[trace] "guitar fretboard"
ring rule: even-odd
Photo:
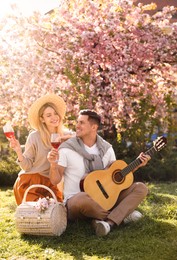
[[[124,177],[129,173],[132,171],[142,163],[140,159],[138,158],[136,159],[123,169],[120,171],[121,175]],[[152,157],[156,151],[157,150],[153,147],[151,148],[147,151],[144,153],[151,156]]]

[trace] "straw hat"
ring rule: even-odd
[[[28,119],[30,124],[32,128],[37,129],[38,123],[38,114],[40,109],[44,104],[49,103],[53,103],[56,107],[57,111],[56,112],[60,115],[61,119],[63,119],[65,115],[66,109],[66,104],[63,99],[55,94],[48,94],[41,97],[34,102],[29,109],[28,114]]]

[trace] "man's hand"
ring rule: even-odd
[[[141,152],[139,156],[138,157],[141,161],[142,163],[138,166],[140,167],[145,166],[151,158],[150,156],[142,152]]]
[[[132,171],[133,172],[134,172],[140,168],[141,167],[145,166],[151,158],[150,156],[145,154],[146,153],[141,152],[143,153],[139,153],[141,154],[136,158],[139,158],[141,160],[141,164]]]

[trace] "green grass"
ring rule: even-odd
[[[117,260],[177,260],[177,183],[172,183],[164,184],[148,184],[150,193],[145,201],[140,205],[139,209],[145,217],[138,222],[126,225],[122,225],[113,230],[108,236],[100,238],[96,237],[90,223],[86,222],[69,223],[66,232],[59,237],[42,237],[21,235],[15,230],[14,213],[16,208],[12,190],[11,188],[1,188],[0,193],[0,259],[18,260],[37,259],[41,260],[58,259],[96,260],[100,259],[108,260],[112,259]]]

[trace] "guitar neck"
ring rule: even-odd
[[[136,159],[123,169],[122,168],[121,173],[123,177],[125,176],[136,168],[142,163],[140,159],[138,158]],[[151,148],[147,151],[144,153],[151,156],[152,157],[156,151],[157,150],[153,147]]]

